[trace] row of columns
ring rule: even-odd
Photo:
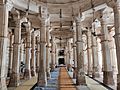
[[[26,79],[30,79],[31,77],[36,75],[36,71],[38,72],[38,84],[39,86],[43,86],[47,84],[46,77],[46,75],[48,75],[48,77],[50,77],[49,68],[49,62],[50,64],[49,58],[50,52],[49,41],[49,37],[47,37],[47,51],[46,48],[46,36],[49,36],[49,31],[47,31],[48,34],[46,35],[46,26],[44,19],[41,23],[40,37],[38,36],[36,37],[34,32],[31,32],[31,26],[26,27],[26,34],[25,43],[25,47],[24,47],[21,41],[21,25],[23,21],[22,21],[20,16],[20,12],[16,10],[14,10],[14,15],[15,15],[14,19],[16,27],[15,26],[14,32],[14,36],[11,32],[10,37],[10,42],[9,47],[10,45],[9,58],[9,73],[10,79],[9,86],[18,86],[20,82],[20,62],[23,57],[23,47],[24,49],[25,48],[26,54],[25,58],[25,67],[24,78]],[[8,39],[7,35],[8,29],[8,11],[6,6],[3,2],[0,6],[0,12],[3,12],[0,14],[1,18],[0,23],[1,27],[0,32],[1,30],[0,39],[0,47],[1,45],[0,51],[1,49],[0,58],[0,90],[7,90],[6,83],[6,70],[7,72],[6,63],[7,65],[6,61],[7,45]],[[37,39],[37,43],[35,42]],[[46,57],[47,54],[47,59]],[[36,45],[36,49],[35,47]],[[47,64],[47,68],[46,66]],[[35,69],[36,67],[36,70]],[[47,74],[46,73],[47,71]]]
[[[110,50],[108,44],[109,40],[108,42],[108,31],[107,27],[106,20],[107,19],[105,13],[107,12],[102,11],[101,17],[100,20],[102,29],[101,32],[103,34],[101,38],[103,60],[104,65],[103,72],[103,82],[106,84],[114,84],[113,77],[112,67],[110,57]],[[83,52],[82,45],[82,39],[81,35],[82,37],[81,31],[83,30],[78,30],[82,28],[78,26],[80,26],[79,23],[81,23],[77,21],[76,24],[77,24],[76,29],[77,33],[76,31],[77,41],[76,40],[77,55],[77,82],[75,83],[79,84],[81,83],[80,80],[82,78],[81,82],[82,81],[83,81],[82,84],[84,84],[85,83],[84,78],[84,74],[83,77],[80,76],[82,71],[84,70],[82,68],[83,64],[82,60],[84,59],[81,59],[82,57],[82,50]],[[119,10],[120,12],[119,6],[120,8],[119,2],[115,2],[114,4],[115,4],[113,8],[115,21],[115,34],[114,39],[115,37],[116,50],[117,58],[118,68],[117,85],[117,89],[119,90],[120,88],[120,70],[119,66],[120,67],[119,63],[120,59],[119,54],[120,52],[119,47],[120,49],[119,44],[120,44],[119,41],[119,17],[120,15]],[[89,43],[90,43],[89,41],[92,41],[92,46],[89,46],[91,44],[88,44],[88,58],[89,62],[91,61],[91,56],[93,59],[93,72],[92,74],[94,78],[96,75],[97,74],[98,76],[98,73],[95,72],[98,72],[98,61],[96,56],[97,51],[96,46],[97,48],[96,40],[96,36],[95,38],[92,34],[91,36],[88,30],[88,39],[90,35],[92,40],[88,40],[88,42]],[[91,47],[92,47],[92,56],[91,55],[91,49],[90,51]],[[91,69],[92,67],[91,68],[88,64],[88,68]]]
[[[7,40],[7,36],[8,20],[8,12],[4,3],[2,3],[0,7],[0,11],[2,12],[0,15],[4,18],[0,18],[1,24],[1,29],[0,29],[2,33],[0,33],[0,46],[1,46],[0,50],[2,51],[0,55],[0,79],[1,84],[0,89],[2,90],[6,90],[5,77],[5,70],[6,72],[5,66],[6,62],[5,61],[6,59],[5,54],[6,56],[7,43],[6,45]],[[14,46],[13,53],[12,70],[10,81],[10,86],[18,86],[19,82],[19,60],[20,56],[21,32],[21,23],[19,15],[19,12],[17,12],[18,16],[15,21],[16,21],[16,26],[14,32],[14,41],[13,48]],[[105,19],[101,18],[102,33],[104,33],[105,34],[101,37],[102,43],[103,56],[104,66],[104,81],[106,84],[110,84],[113,83],[113,77],[110,59],[110,53],[108,45],[108,31],[106,25]],[[76,21],[76,46],[77,64],[77,69],[76,84],[85,84],[84,68],[83,65],[84,65],[83,58],[83,46],[81,25],[81,22],[79,18],[77,18]],[[38,58],[39,64],[38,84],[40,86],[44,86],[47,84],[46,79],[46,70],[47,70],[45,66],[46,66],[46,36],[45,21],[43,20],[41,24],[40,39],[40,47],[38,46],[39,47],[38,52],[40,49],[40,56],[36,58]],[[120,60],[120,55],[119,57],[120,49],[120,41],[119,39],[120,35],[120,31],[119,27],[120,27],[119,23],[120,19],[119,17],[120,15],[119,2],[116,2],[115,7],[113,7],[115,20],[115,36],[116,50],[118,66],[118,74],[117,81],[118,85],[118,90],[120,89],[120,64],[119,66]],[[93,69],[93,76],[94,78],[97,66],[96,55],[95,56],[96,50],[96,38],[92,36],[92,45]],[[30,73],[30,52],[30,37],[29,32],[27,36],[26,53],[28,53],[26,56],[26,71],[28,71]],[[34,68],[34,65],[31,66]],[[34,55],[34,51],[33,49],[33,53]],[[87,52],[90,54],[92,53]],[[32,61],[34,58],[33,56]],[[28,76],[29,76],[30,79],[30,74]],[[104,17],[103,14],[102,17]],[[90,46],[87,47],[90,48]],[[89,41],[88,43],[90,43]],[[90,51],[89,49],[88,51]],[[89,58],[91,58],[90,56]]]
[[[103,72],[103,81],[104,83],[109,85],[110,84],[114,84],[113,77],[112,67],[110,57],[110,50],[108,46],[108,31],[106,23],[106,19],[108,19],[104,17],[108,16],[102,11],[100,18],[102,30],[101,31],[102,35],[101,39],[102,49],[103,61],[104,65]],[[98,55],[96,55],[97,53],[97,37],[90,33],[93,32],[94,32],[94,28],[92,28],[92,27],[96,27],[92,25],[92,22],[91,25],[92,26],[87,28],[88,29],[87,34],[87,45],[88,61],[88,70],[87,74],[89,75],[93,74],[92,75],[93,78],[101,76],[99,74],[99,66]],[[84,73],[83,64],[84,66],[83,57],[83,48],[82,44],[83,46],[82,35],[82,30],[80,30],[81,28],[80,23],[81,23],[80,19],[78,20],[77,18],[76,23],[76,44],[77,60],[77,81],[76,83],[78,84],[83,83],[81,84],[85,84]],[[81,75],[81,72],[83,77],[79,76]],[[81,79],[83,80],[80,80]]]

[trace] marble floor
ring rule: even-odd
[[[61,76],[59,76],[61,72],[59,72],[60,70],[60,68],[56,68],[52,73],[51,71],[51,78],[48,80],[47,85],[46,87],[37,87],[37,85],[34,89],[30,89],[36,84],[37,80],[37,77],[30,78],[32,79],[27,81],[26,81],[19,86],[20,87],[14,88],[10,88],[7,90],[60,90],[59,87],[60,87],[59,84],[60,80],[59,77]],[[95,80],[94,80],[91,78],[87,76],[86,77],[86,81],[87,85],[86,86],[80,85],[82,86],[73,86],[77,88],[77,90],[116,90],[114,89],[109,89],[102,85],[98,82]],[[69,72],[67,72],[66,72],[66,76],[67,74],[68,73],[69,77],[71,77],[72,78],[73,74],[73,72],[71,71],[67,71]],[[71,79],[73,83],[74,85],[76,81],[75,79],[72,79]],[[69,84],[69,82],[65,82],[68,80],[65,80],[64,77],[62,81],[67,83]],[[103,77],[96,79],[100,81],[103,80],[101,78]],[[67,90],[65,89],[60,89],[63,90]],[[64,76],[65,76],[65,75],[61,75]]]

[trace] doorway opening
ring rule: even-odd
[[[58,62],[60,66],[61,64],[65,65],[65,61],[64,58],[59,58]]]

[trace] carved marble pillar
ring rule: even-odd
[[[81,22],[79,18],[76,18],[76,46],[77,60],[77,70],[76,83],[78,85],[86,85],[85,75],[84,71],[84,67],[83,54],[83,44],[82,35]]]
[[[47,27],[46,36],[46,40],[47,44],[46,49],[46,69],[47,75],[47,79],[50,79],[51,75],[50,77],[50,40],[49,35],[50,37],[49,27]]]
[[[92,54],[92,45],[91,32],[90,27],[88,27],[87,38],[87,50],[88,62],[88,69],[87,74],[90,75],[92,74],[92,63],[93,65],[92,61],[93,63],[92,59],[93,61]]]
[[[66,56],[67,60],[67,70],[70,71],[70,66],[71,68],[70,61],[70,57],[71,59],[70,52],[70,43],[68,39],[67,44],[67,48],[66,46],[67,54],[66,52],[67,58]]]
[[[74,43],[73,48],[73,52],[74,64],[74,69],[73,74],[73,78],[76,78],[76,71],[77,65],[76,52],[76,44]],[[72,41],[74,42],[74,40]]]
[[[36,67],[34,66],[36,66],[36,62],[35,57],[36,59],[35,54],[35,41],[36,43],[35,36],[35,32],[32,32],[31,38],[32,36],[31,44],[32,42],[31,46],[32,48],[31,61],[31,76],[36,76],[36,70],[35,72]]]
[[[31,71],[30,67],[31,55],[31,37],[30,26],[29,26],[27,27],[26,28],[26,54],[25,67],[24,78],[26,79],[30,79],[31,77]]]
[[[103,71],[104,69],[103,74],[103,81],[104,83],[109,85],[110,84],[114,84],[113,74],[111,61],[110,54],[109,41],[108,37],[109,33],[108,35],[107,21],[107,10],[104,10],[100,12],[101,16],[101,18],[99,19],[101,23],[102,30],[101,31],[102,35],[101,38],[102,52],[103,62],[104,68]]]
[[[68,57],[69,59],[68,52],[68,47],[66,45],[65,49],[66,61],[66,65],[68,65]]]
[[[24,74],[24,65],[25,61],[24,52],[24,46],[23,39],[21,40],[20,51],[20,60],[19,58],[20,62],[20,77],[23,78]]]
[[[19,78],[20,74],[19,72],[20,60],[20,52],[21,38],[21,23],[19,13],[18,11],[15,11],[15,16],[18,16],[16,18],[14,17],[16,22],[16,26],[14,30],[14,41],[13,48],[14,46],[13,50],[13,54],[12,69],[12,73],[10,77],[9,87],[10,86],[15,87],[13,86],[18,86],[20,81],[20,76]]]
[[[67,65],[67,55],[66,48],[65,46],[64,53],[65,65]]]
[[[113,7],[114,12],[114,16],[115,30],[115,35],[114,35],[116,47],[117,61],[118,69],[117,82],[117,90],[120,90],[120,1],[118,0],[117,1],[114,8]]]
[[[58,63],[57,56],[57,44],[55,42],[55,67]]]
[[[73,38],[73,55],[74,65],[73,78],[76,78],[76,72],[77,64],[76,51],[76,30],[75,26],[76,28],[75,24],[74,22],[74,24],[73,31],[74,29]]]
[[[71,63],[71,44],[69,40],[68,45],[68,52],[69,60],[68,61],[70,65]]]
[[[97,45],[97,37],[96,37],[93,35],[91,35],[92,43],[92,47],[91,45],[92,49],[92,55],[93,61],[93,65],[92,69],[93,67],[92,76],[93,78],[101,76],[99,74],[99,65],[98,56],[98,52],[97,48],[98,50]],[[94,32],[93,28],[92,31],[93,32]]]
[[[47,85],[47,81],[46,72],[46,31],[45,20],[41,20],[41,24],[40,37],[40,55],[39,59],[40,57],[39,64],[39,68],[38,77],[38,81],[37,82],[38,86],[42,86],[40,87],[44,86],[43,87]]]
[[[52,35],[52,38],[51,45],[52,43],[51,52],[52,50],[51,55],[51,71],[54,71],[55,67],[55,48],[54,37]]]
[[[36,39],[37,40],[36,45],[36,50],[37,48],[36,53],[36,73],[38,73],[39,69],[39,65],[40,53],[40,37],[38,35]]]
[[[12,66],[13,54],[13,46],[14,36],[12,32],[10,34],[10,40],[9,44],[10,42],[9,47],[9,59],[8,72],[8,77],[10,77],[10,75],[12,72]]]
[[[7,7],[4,2],[4,0],[1,0],[0,3],[0,90],[7,90],[6,85],[6,71],[5,73],[6,69],[5,66],[6,68],[6,59],[7,51],[6,53],[7,49],[7,34],[8,30],[7,32],[8,28],[8,11]]]
[[[111,31],[109,33],[109,43],[110,53],[112,66],[113,74],[116,74],[118,70],[117,69],[117,63],[116,50],[115,41],[113,36],[115,35],[115,31],[111,29]]]

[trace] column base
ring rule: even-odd
[[[72,71],[72,68],[71,64],[67,64],[67,69],[68,71]]]
[[[25,70],[24,75],[24,79],[30,79],[31,77],[31,75],[30,70],[26,69]]]
[[[10,77],[10,81],[8,85],[10,87],[15,87],[19,86],[20,80],[19,74],[18,74],[14,72],[12,72]]]
[[[51,68],[50,72],[53,72],[55,68],[55,67],[54,63],[52,66],[51,64]]]
[[[76,85],[86,85],[86,83],[85,76],[83,75],[77,75],[76,80]]]
[[[51,77],[50,73],[50,69],[48,67],[47,71],[46,75],[47,73],[46,77],[47,75],[47,79],[48,81]]]
[[[36,72],[33,70],[31,70],[31,75],[32,77],[36,76]]]
[[[87,71],[87,75],[90,76],[92,75],[92,71]]]
[[[42,87],[48,86],[47,85],[47,80],[44,80],[42,79],[37,82],[37,86]]]
[[[95,78],[99,78],[100,76],[99,72],[94,72],[96,73],[92,73],[92,77]]]
[[[114,84],[113,73],[112,71],[103,71],[103,83],[109,85],[113,85]]]
[[[0,81],[1,86],[0,84],[0,90],[7,90],[6,81],[6,79],[5,78],[1,78]]]

